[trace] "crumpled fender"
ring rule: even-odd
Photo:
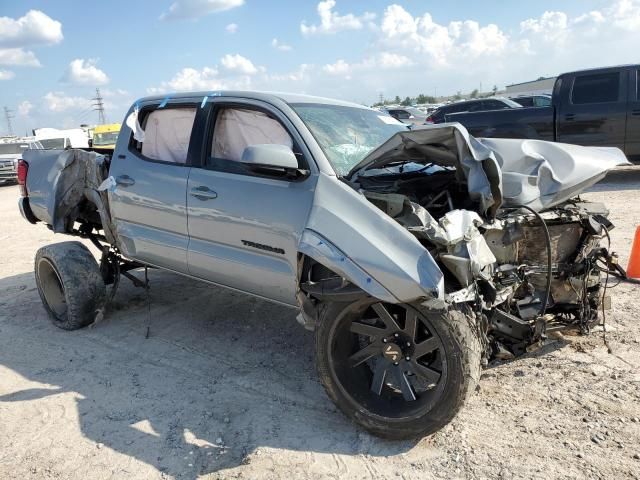
[[[307,255],[346,278],[371,295],[384,301],[392,303],[406,303],[422,298],[444,298],[444,281],[442,272],[429,253],[412,234],[368,201],[365,197],[337,178],[320,174],[316,188],[314,204],[299,245],[299,251]]]

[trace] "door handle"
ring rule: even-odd
[[[135,184],[135,180],[127,175],[123,175],[116,177],[116,184],[124,187],[131,186]]]
[[[565,120],[570,121],[574,120],[575,118],[575,114],[566,114],[565,116]]]
[[[217,198],[217,193],[206,186],[199,186],[191,189],[190,195],[200,200],[204,201]]]

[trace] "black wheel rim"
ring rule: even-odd
[[[62,282],[57,271],[51,262],[47,258],[42,258],[39,262],[37,272],[40,286],[45,302],[57,321],[63,322],[66,316],[67,310],[67,305]]]
[[[330,337],[330,356],[329,361],[332,373],[342,391],[360,409],[364,408],[371,414],[390,420],[404,420],[422,416],[433,408],[442,395],[447,375],[447,362],[443,342],[429,319],[410,306],[373,303],[369,301],[354,304],[344,311],[332,330]]]

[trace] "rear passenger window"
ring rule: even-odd
[[[613,73],[597,74],[575,77],[571,98],[572,104],[585,104],[598,103],[617,102],[619,98],[619,81],[620,75],[618,71]]]
[[[151,111],[143,117],[142,126],[144,133],[144,142],[136,142],[135,149],[146,159],[182,164],[186,164],[189,144],[193,127],[196,111],[196,107],[181,108],[164,108]]]

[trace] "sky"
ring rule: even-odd
[[[539,0],[535,2],[506,1],[362,0],[137,0],[98,2],[27,0],[0,0],[0,108],[10,108],[14,133],[25,134],[38,127],[68,128],[99,121],[91,101],[99,87],[105,102],[107,122],[120,122],[130,104],[137,98],[176,91],[236,89],[297,92],[343,99],[370,105],[382,96],[448,95],[480,88],[484,91],[572,70],[640,61],[640,0]],[[8,133],[4,112],[0,112],[0,134]]]

